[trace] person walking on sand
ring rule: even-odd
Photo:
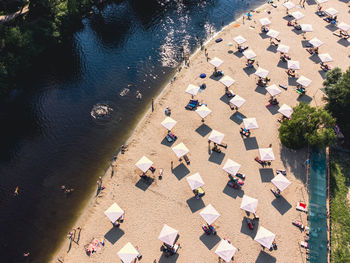
[[[152,113],[154,110],[154,99],[152,97]]]

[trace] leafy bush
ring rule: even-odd
[[[279,131],[279,136],[282,144],[291,149],[298,149],[307,146],[306,145],[324,147],[333,144],[336,139],[336,135],[334,131],[335,120],[330,113],[323,109],[309,106],[308,104],[300,103],[298,106],[294,107],[294,112],[291,119],[282,121]]]

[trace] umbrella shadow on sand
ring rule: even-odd
[[[271,203],[278,211],[281,215],[283,215],[292,208],[292,205],[282,196],[279,197],[274,199]]]
[[[135,186],[144,191],[146,191],[150,185],[154,182],[154,179],[150,177],[149,177],[146,179],[140,178],[136,184],[135,185]]]
[[[222,96],[221,96],[220,100],[226,104],[229,105],[229,101],[232,99],[230,98],[225,94]]]
[[[195,130],[197,133],[203,137],[204,137],[212,131],[212,129],[204,123],[202,124]]]
[[[180,180],[186,176],[186,175],[190,173],[190,170],[182,163],[180,163],[180,164],[173,169],[172,168],[172,173],[175,175],[178,180]]]
[[[277,262],[276,259],[276,258],[269,254],[264,251],[261,251],[258,256],[257,261],[256,259],[255,263],[273,263]]]
[[[242,123],[244,118],[245,118],[247,117],[243,114],[237,111],[231,115],[230,118],[233,121],[239,125]]]
[[[114,227],[108,231],[104,236],[104,238],[110,242],[113,245],[126,233],[118,227]]]
[[[269,45],[269,47],[265,50],[275,53],[277,53],[277,46],[273,45]]]
[[[248,225],[246,219],[246,217],[243,217],[241,224],[241,228],[240,232],[251,237],[253,240],[256,235],[259,225],[259,220],[252,220],[253,223],[254,221],[254,228],[251,230]]]
[[[261,177],[261,181],[264,183],[270,182],[274,177],[274,173],[272,168],[260,168],[259,171]]]
[[[255,92],[259,93],[263,95],[266,95],[267,92],[265,87],[264,87],[257,85],[255,91]]]
[[[225,157],[226,154],[222,152],[221,153],[213,152],[212,152],[208,160],[209,161],[215,163],[219,165],[221,165],[222,162]]]
[[[171,142],[168,141],[166,137],[165,136],[161,142],[161,144],[166,146],[171,147],[175,141],[174,140]]]
[[[202,199],[203,198],[196,199],[196,197],[194,196],[186,200],[186,202],[190,209],[192,213],[194,213],[199,210],[205,207],[205,205]]]
[[[177,262],[179,255],[178,253],[175,254],[171,256],[168,257],[164,254],[166,253],[162,253],[161,257],[159,258],[158,263],[173,263]]]
[[[220,241],[221,240],[220,236],[216,234],[217,235],[208,235],[204,233],[199,238],[202,242],[208,249],[209,250],[213,249]]]
[[[235,189],[227,185],[226,185],[224,189],[223,188],[223,193],[230,196],[231,197],[235,199],[238,197],[236,196],[243,197],[244,193],[244,191],[243,190],[238,188],[239,189]]]
[[[244,144],[245,147],[247,151],[250,150],[258,149],[259,148],[258,143],[256,139],[256,137],[248,137],[246,138],[242,136]]]

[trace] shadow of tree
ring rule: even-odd
[[[304,183],[306,183],[306,174],[307,172],[305,162],[307,158],[307,148],[296,150],[292,150],[282,145],[280,153],[280,157],[285,167],[289,167],[289,168],[292,174],[293,173],[296,178],[300,180]]]

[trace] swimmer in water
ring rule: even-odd
[[[19,192],[19,188],[17,185],[14,192],[15,197],[16,196],[18,196]]]

